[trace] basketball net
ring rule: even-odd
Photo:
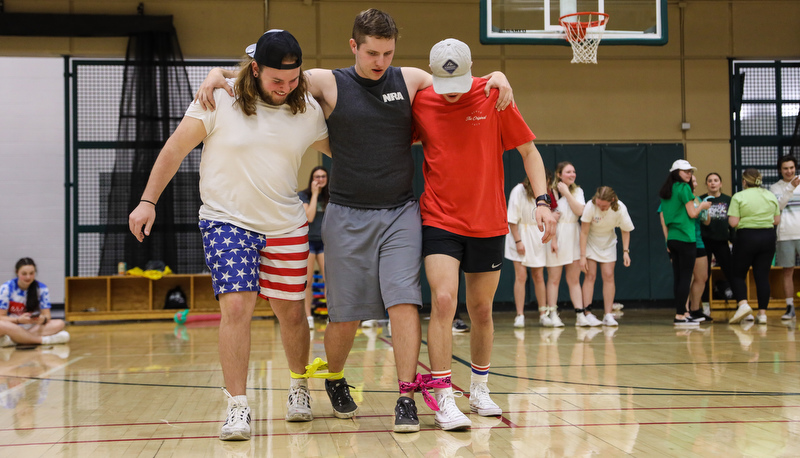
[[[571,63],[597,63],[597,54],[598,46],[604,32],[609,18],[608,14],[596,12],[580,12],[562,16],[559,19],[561,25],[564,29],[565,35],[573,50],[573,58]]]

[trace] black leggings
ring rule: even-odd
[[[726,280],[730,283],[733,277],[732,270],[732,264],[731,251],[727,240],[722,241],[703,238],[703,243],[705,246],[708,262],[708,278],[711,278],[712,255],[716,258],[717,264],[721,269]],[[703,295],[702,302],[708,302],[708,292],[709,286],[707,282]]]
[[[670,255],[673,273],[673,292],[676,303],[676,315],[684,315],[686,311],[686,304],[690,294],[691,281],[696,257],[696,243],[685,242],[674,240],[668,240],[667,245]]]
[[[747,299],[746,277],[748,270],[752,266],[755,283],[759,310],[766,310],[770,299],[770,289],[769,274],[776,247],[776,232],[774,228],[767,229],[738,229],[733,247],[732,264],[732,275],[731,286],[737,302]]]

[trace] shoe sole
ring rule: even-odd
[[[459,333],[463,333],[469,331],[465,329],[463,330],[457,329],[453,329],[452,332]]]
[[[789,321],[795,319],[795,316],[782,316],[781,319],[783,321]]]
[[[465,423],[464,422],[451,424],[443,424],[436,420],[435,421],[435,426],[445,431],[465,430],[471,428],[471,422]]]
[[[554,323],[553,326],[554,328],[561,327],[565,327],[565,324],[562,322],[557,322],[559,323]]]
[[[309,413],[300,413],[292,415],[287,414],[285,418],[286,422],[308,422],[313,420],[313,414]]]
[[[602,323],[602,326],[613,327],[617,327],[620,325],[617,323],[610,324],[606,323]]]
[[[342,412],[336,411],[334,408],[333,413],[336,418],[344,419],[348,419],[354,417],[358,411],[358,408],[357,408],[351,412]]]
[[[225,441],[245,441],[250,440],[251,436],[251,432],[233,432],[226,434],[220,433],[219,439]]]
[[[493,417],[502,415],[502,411],[500,408],[494,409],[486,409],[482,410],[474,406],[470,406],[471,412],[476,413],[480,416],[489,417]]]
[[[742,313],[737,308],[737,312],[734,315],[729,321],[730,324],[735,324],[741,322],[745,317],[746,316],[752,313],[752,308],[747,311]]]
[[[695,322],[688,322],[686,323],[674,323],[674,326],[679,327],[699,327],[699,323]]]
[[[420,430],[420,426],[421,425],[418,424],[414,425],[394,425],[394,427],[393,432],[398,433],[408,433],[419,432]]]

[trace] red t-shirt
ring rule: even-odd
[[[423,143],[425,189],[420,199],[421,216],[424,225],[436,227],[461,235],[475,237],[494,237],[508,233],[507,213],[504,185],[503,152],[536,139],[515,106],[498,112],[495,107],[499,91],[493,90],[488,98],[484,95],[485,79],[473,78],[472,89],[453,104],[434,92],[432,85],[416,94],[412,109],[416,140]]]

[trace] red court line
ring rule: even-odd
[[[729,424],[753,424],[776,423],[800,423],[800,420],[725,420],[723,421],[693,421],[671,422],[652,422],[604,423],[570,424],[517,426],[517,428],[525,428],[586,427],[631,426],[655,426]],[[217,439],[218,435],[208,436],[191,436],[136,438],[102,439],[95,440],[48,442],[38,442],[11,444],[0,444],[0,448],[5,447],[15,447],[45,445],[49,446],[60,445],[129,442],[178,440],[205,439]],[[292,432],[272,434],[253,434],[252,437],[280,436],[290,436],[299,434],[320,435],[326,434],[331,435],[356,434],[394,433],[391,429],[373,430],[339,432],[323,431],[303,433]],[[438,428],[423,428],[419,431],[438,431]],[[492,429],[490,428],[472,428],[476,429]]]

